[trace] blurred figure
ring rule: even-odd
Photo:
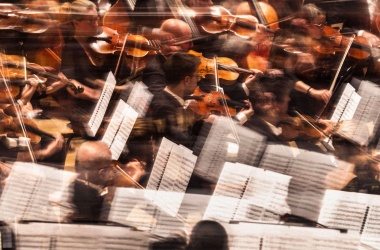
[[[162,67],[166,60],[166,57],[173,53],[182,51],[186,52],[193,47],[192,41],[179,44],[181,45],[174,45],[175,42],[179,40],[185,40],[193,38],[191,32],[189,25],[183,21],[176,19],[169,19],[164,21],[160,28],[160,31],[170,34],[169,39],[162,42],[162,48],[159,54],[154,57],[143,71],[142,80],[148,88],[151,93],[155,95],[160,92],[166,87],[167,81],[165,77],[164,72]]]
[[[222,225],[215,221],[205,220],[197,223],[194,227],[191,233],[190,240],[186,250],[229,250],[228,243],[228,236],[226,231]]]
[[[337,65],[342,54],[335,54],[332,42],[323,38],[323,32],[326,21],[325,13],[312,4],[309,4],[302,7],[300,11],[296,13],[295,17],[291,22],[289,29],[281,31],[275,39],[274,43],[281,46],[272,50],[271,55],[273,66],[284,70],[288,76],[294,80],[295,84],[292,96],[292,102],[291,106],[295,106],[303,112],[311,116],[316,115],[330,99],[332,93],[328,89],[332,81]],[[332,51],[326,53],[325,50]]]
[[[73,26],[74,34],[65,41],[65,45],[62,50],[62,58],[61,71],[63,74],[62,80],[69,79],[74,85],[84,89],[82,93],[76,93],[70,88],[63,89],[57,96],[59,102],[66,110],[74,130],[83,133],[84,129],[82,123],[87,121],[100,97],[103,88],[109,72],[115,72],[119,57],[116,53],[102,54],[96,52],[91,46],[89,39],[101,34],[104,29],[98,25],[99,18],[96,5],[90,1],[86,0],[76,0],[67,6],[70,22]],[[126,59],[123,55],[121,61],[119,73],[116,77],[118,79],[123,79],[129,75],[129,68],[126,63]],[[121,93],[123,86],[115,86],[115,92]]]
[[[74,191],[73,202],[76,207],[76,212],[74,215],[73,220],[98,221],[99,219],[104,199],[103,197],[104,193],[104,188],[110,177],[110,172],[112,160],[112,155],[110,150],[103,142],[97,141],[87,141],[82,144],[78,150],[75,165],[75,171],[79,174],[74,184]]]
[[[191,148],[195,140],[193,132],[193,128],[197,118],[196,114],[188,108],[188,104],[184,101],[185,97],[191,95],[194,91],[200,78],[198,74],[198,67],[200,63],[199,58],[191,54],[178,52],[170,55],[163,66],[163,70],[165,74],[165,78],[167,82],[164,90],[154,96],[150,107],[153,119],[163,124],[163,127],[157,129],[156,139],[159,139],[165,137],[174,142]]]

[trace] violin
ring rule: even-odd
[[[287,117],[282,118],[278,124],[282,129],[281,137],[285,140],[319,140],[321,137],[321,133],[316,129],[314,127],[308,126],[309,124],[303,121],[301,118],[297,117],[285,116]]]
[[[336,52],[344,50],[350,42],[350,37],[345,36],[339,33],[339,31],[329,26],[324,26],[323,37],[327,39],[332,42],[332,46],[314,46],[314,50],[322,54],[333,54]],[[362,60],[367,59],[370,55],[370,46],[366,38],[360,36],[356,36],[349,51],[348,55],[356,59]]]
[[[254,73],[253,71],[241,68],[238,67],[237,63],[233,60],[229,58],[225,57],[218,57],[217,60],[217,64],[218,72],[217,72],[220,78],[227,80],[232,81],[236,80],[239,76],[239,73],[255,74]],[[203,54],[192,50],[191,50],[187,53],[189,53],[198,57],[202,60],[198,68],[198,74],[203,78],[207,77],[205,76],[207,75],[212,75],[216,74],[214,69],[215,63],[213,59],[206,58],[201,55]]]
[[[269,27],[272,30],[276,30],[279,28],[278,21],[278,16],[275,10],[271,5],[264,1],[251,0],[247,0],[239,4],[237,8],[236,13],[238,15],[251,15],[256,16],[261,25],[262,24]]]
[[[25,127],[27,139],[29,138],[31,144],[38,144],[41,140],[41,136],[46,136],[50,138],[55,139],[56,138],[52,135],[39,129],[35,123],[32,120],[23,118],[21,121],[22,124],[15,119],[11,116],[6,115],[3,110],[0,110],[0,117],[2,122],[0,124],[0,134],[5,135],[8,137],[13,138],[24,137],[23,131]]]
[[[112,170],[110,178],[107,184],[107,186],[126,187],[132,187],[141,189],[145,189],[137,182],[140,176],[133,176],[133,177],[127,172],[120,167],[121,163],[117,161],[113,161],[112,166]],[[139,162],[136,163],[140,164]],[[132,164],[134,163],[133,161]]]
[[[215,5],[210,7],[210,14],[202,15],[202,21],[201,28],[208,33],[214,34],[219,33],[226,31],[232,32],[236,35],[245,39],[251,38],[256,35],[257,28],[258,22],[257,18],[251,15],[238,15],[234,16],[226,9],[224,7]],[[268,32],[273,33],[270,29],[267,29]]]
[[[283,139],[290,140],[318,140],[322,138],[327,138],[332,131],[333,130],[329,127],[333,125],[331,121],[316,120],[309,116],[301,114],[297,111],[293,111],[297,116],[294,117],[290,116],[286,116],[279,120],[279,124],[283,131],[281,135]]]
[[[125,4],[125,1],[119,0],[117,0],[115,4],[105,12],[102,19],[101,18],[102,25],[110,28],[115,30],[121,34],[124,34],[128,32],[128,28],[130,24],[130,19],[127,14],[129,10]]]
[[[56,80],[62,80],[60,76],[45,71],[43,67],[35,64],[35,65],[25,62],[24,58],[20,56],[14,55],[6,55],[0,53],[0,57],[2,65],[7,67],[8,75],[9,79],[16,78],[21,78],[25,77],[25,72],[22,71],[24,70],[28,71],[26,75],[31,74],[35,74],[43,77],[50,78]],[[73,83],[68,80],[65,80],[66,86],[70,88],[75,94],[79,94],[84,91],[83,87],[77,86]]]
[[[95,52],[99,54],[112,54],[116,52],[124,51],[128,55],[134,57],[143,57],[147,55],[151,51],[157,51],[161,49],[151,45],[148,39],[142,36],[138,35],[132,35],[128,34],[124,35],[120,35],[114,30],[110,28],[102,26],[102,34],[95,37],[90,37],[88,41],[89,41],[91,49]]]
[[[43,33],[55,22],[50,20],[50,18],[45,14],[40,12],[25,10],[21,10],[13,4],[0,4],[0,29],[5,30],[14,30],[25,33]]]
[[[194,91],[193,95],[184,98],[187,99],[193,99],[197,101],[191,104],[190,103],[190,108],[196,113],[201,115],[205,115],[218,114],[228,116],[232,116],[236,115],[236,107],[232,107],[232,103],[237,103],[232,101],[229,97],[221,92],[217,91],[213,91],[209,93],[203,92],[198,86]]]

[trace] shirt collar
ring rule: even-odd
[[[171,95],[183,106],[185,106],[185,102],[184,99],[174,93],[167,88],[169,87],[165,87],[164,91],[165,91]]]

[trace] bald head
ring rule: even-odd
[[[181,20],[177,19],[166,19],[162,24],[160,28],[161,30],[172,34],[177,38],[179,38],[187,35],[191,37],[191,30],[188,24],[185,22]]]
[[[100,141],[87,141],[82,144],[78,150],[76,158],[76,162],[75,167],[77,173],[79,173],[79,178],[81,178],[94,183],[95,184],[103,184],[102,174],[100,174],[104,169],[110,167],[112,160],[112,154],[110,150],[107,145]]]
[[[192,32],[189,25],[185,22],[181,20],[177,19],[166,19],[162,24],[160,28],[160,32],[171,34],[174,41],[183,41],[188,40],[192,38]],[[187,51],[193,46],[193,42],[187,42],[179,45],[180,49],[175,50],[177,51]]]

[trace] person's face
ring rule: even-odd
[[[324,27],[326,23],[326,19],[325,15],[320,15],[316,18],[309,24],[307,29],[310,36],[315,39],[321,39],[323,35],[323,33]]]
[[[186,90],[186,95],[188,95],[192,94],[197,86],[198,81],[201,80],[201,76],[199,76],[198,69],[194,74],[190,76],[186,76],[186,83],[187,81]]]
[[[90,181],[95,184],[103,186],[111,179],[112,179],[112,163],[109,161],[102,161],[98,163],[98,165],[99,167],[97,172],[94,171],[94,177],[93,175],[89,181]]]
[[[288,96],[286,96],[282,102],[277,102],[277,106],[278,116],[283,116],[287,114],[288,110],[289,103],[290,101],[290,97]]]
[[[96,9],[91,9],[82,19],[78,20],[74,20],[75,32],[76,35],[79,36],[90,37],[98,35],[98,22],[99,18]]]

